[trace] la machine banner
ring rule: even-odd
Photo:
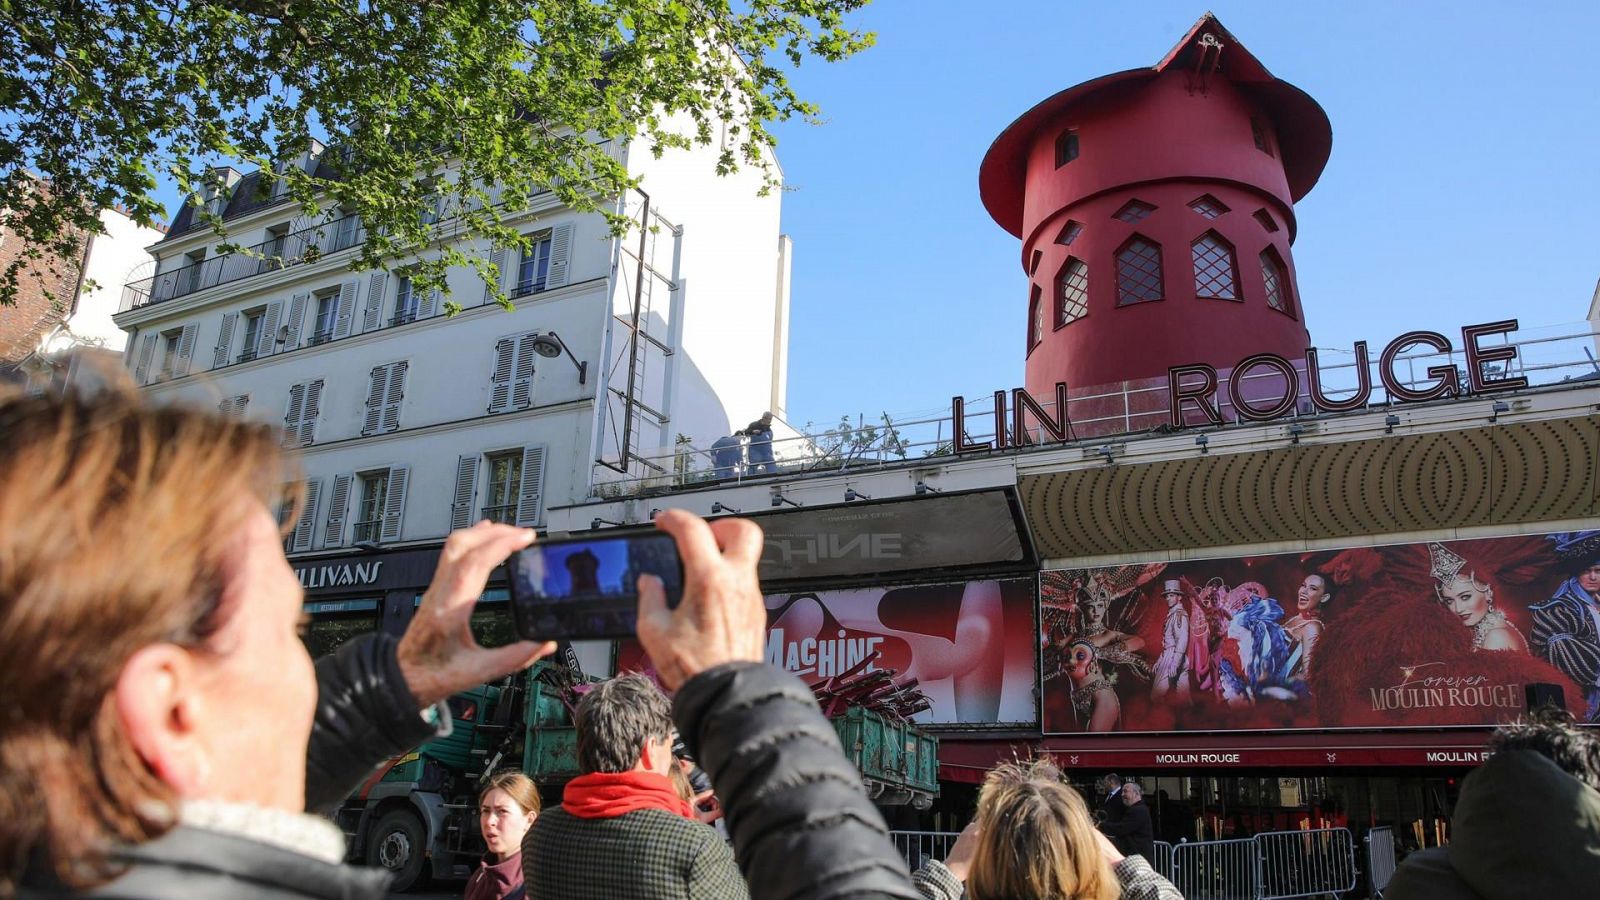
[[[1569,533],[1397,545],[1264,556],[1043,571],[1040,578],[1041,726],[1046,734],[1486,726],[1508,722],[1525,713],[1525,685],[1557,685],[1575,716],[1600,722],[1600,530]]]
[[[893,670],[896,683],[915,679],[915,688],[926,697],[928,708],[912,717],[917,724],[1031,724],[1035,722],[1034,580],[1023,578],[908,586],[775,594],[766,596],[768,615],[767,660],[814,685],[848,673],[875,652],[877,657],[859,671]],[[621,641],[618,648],[617,671],[647,671],[650,664],[635,641]]]

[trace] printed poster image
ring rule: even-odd
[[[1034,688],[1037,684],[1033,578],[1021,578],[925,585],[768,594],[767,660],[812,685],[843,674],[875,651],[879,656],[869,669],[894,669],[897,681],[913,679],[932,707],[911,717],[918,724],[1030,724],[1036,721]],[[619,642],[617,671],[646,670],[650,664],[635,641]]]
[[[1557,534],[1423,543],[1250,557],[1043,571],[1040,580],[1041,725],[1045,734],[1083,733],[1486,726],[1515,720],[1525,712],[1525,684],[1559,684],[1570,712],[1589,722],[1600,722],[1600,530]]]

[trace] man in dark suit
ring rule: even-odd
[[[1113,823],[1108,821],[1102,825],[1102,830],[1111,837],[1125,855],[1140,855],[1148,862],[1154,862],[1154,832],[1150,808],[1142,802],[1142,790],[1136,782],[1129,782],[1122,787],[1122,799],[1126,807],[1119,821]]]

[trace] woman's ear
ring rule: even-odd
[[[192,657],[187,650],[173,644],[154,644],[137,650],[123,666],[113,691],[119,724],[137,754],[156,776],[183,796],[200,796],[210,773],[210,760],[195,726],[199,698],[196,688],[197,674]]]

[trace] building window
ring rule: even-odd
[[[376,542],[380,539],[390,472],[386,469],[359,474],[360,496],[355,527],[355,542]]]
[[[260,263],[262,271],[274,270],[284,267],[284,258],[289,230],[288,223],[267,228],[267,241],[263,251],[263,258]]]
[[[1264,209],[1260,209],[1252,215],[1267,233],[1276,233],[1280,228],[1270,213]]]
[[[1134,235],[1116,253],[1118,307],[1163,299],[1162,255],[1159,245],[1141,236]]]
[[[1230,211],[1229,207],[1210,194],[1205,194],[1188,203],[1189,208],[1206,219],[1215,219]]]
[[[1036,273],[1039,266],[1042,260],[1042,251],[1036,248],[1032,254],[1027,272],[1030,276]]]
[[[1152,205],[1136,199],[1130,201],[1120,208],[1112,217],[1129,224],[1135,224],[1147,218],[1157,208]]]
[[[401,276],[397,283],[394,313],[391,325],[402,325],[414,321],[418,314],[418,297],[414,292],[411,278],[407,276]]]
[[[1260,255],[1266,301],[1270,308],[1293,316],[1290,282],[1286,267],[1274,248],[1268,246]]]
[[[1055,167],[1059,168],[1076,159],[1079,154],[1079,135],[1077,129],[1067,129],[1058,136],[1055,149],[1056,153]]]
[[[515,523],[522,476],[522,450],[489,455],[487,459],[489,466],[489,490],[482,513],[482,517],[496,522]]]
[[[264,307],[244,312],[244,335],[243,344],[237,362],[246,362],[256,358],[260,341],[265,313]]]
[[[1030,354],[1041,342],[1044,329],[1044,307],[1041,288],[1037,285],[1033,285],[1030,292],[1029,325],[1027,350]]]
[[[1070,256],[1058,275],[1056,282],[1056,294],[1058,306],[1055,327],[1059,328],[1084,317],[1087,313],[1087,264],[1082,260]]]
[[[206,250],[202,249],[185,255],[185,265],[181,281],[182,288],[181,293],[185,294],[197,291],[203,286],[202,275]]]
[[[1256,149],[1270,156],[1274,156],[1268,127],[1264,121],[1257,117],[1252,117],[1250,122],[1253,140]]]
[[[162,360],[158,372],[158,380],[163,381],[172,379],[176,374],[180,356],[180,348],[182,340],[182,328],[162,333]]]
[[[1239,300],[1233,246],[1215,232],[1207,232],[1191,244],[1195,289],[1195,295],[1200,298],[1228,300]]]
[[[551,233],[545,232],[531,237],[532,244],[528,251],[522,254],[519,261],[515,295],[519,297],[545,290],[549,274],[551,255]]]
[[[357,243],[360,237],[359,216],[352,212],[348,212],[337,221],[335,229],[333,251],[345,249]]]
[[[1056,243],[1065,246],[1071,246],[1076,239],[1082,234],[1084,227],[1081,223],[1075,221],[1069,220],[1062,229],[1055,240]]]
[[[338,314],[338,292],[337,289],[318,294],[316,298],[316,312],[315,327],[310,343],[314,345],[330,341],[333,337]]]

